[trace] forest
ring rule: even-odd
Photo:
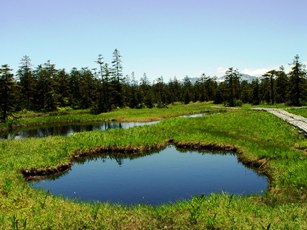
[[[290,70],[287,74],[283,65],[277,70],[270,70],[261,77],[249,80],[242,80],[239,70],[233,67],[229,68],[224,75],[223,80],[203,74],[196,79],[186,76],[181,82],[175,78],[165,82],[162,76],[150,82],[145,72],[140,81],[136,81],[134,73],[123,76],[122,56],[116,48],[113,53],[112,63],[105,63],[102,55],[98,55],[96,69],[82,68],[73,68],[69,73],[64,69],[57,69],[55,65],[49,61],[34,68],[33,67],[29,56],[25,56],[21,59],[19,68],[14,75],[8,64],[2,65],[0,69],[0,122],[5,122],[9,116],[15,112],[25,110],[41,112],[57,111],[62,108],[81,109],[90,109],[93,114],[97,114],[110,111],[116,108],[128,107],[132,108],[155,107],[161,108],[176,102],[188,103],[198,101],[202,102],[209,101],[227,106],[239,106],[245,103],[256,105],[264,103],[268,104],[285,103],[290,106],[299,106],[307,104],[307,85],[306,68],[300,60],[297,54],[292,61]]]

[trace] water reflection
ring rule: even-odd
[[[83,123],[63,125],[55,125],[51,126],[39,127],[28,129],[17,130],[12,132],[1,134],[0,139],[20,139],[34,137],[60,136],[68,136],[76,132],[90,131],[101,130],[105,130],[117,128],[121,128],[126,129],[131,127],[147,125],[155,124],[158,122],[121,122],[123,123],[117,122],[101,122],[99,123]]]
[[[201,113],[203,114],[195,114],[187,115],[179,116],[182,118],[192,118],[201,117],[205,115],[206,114]]]
[[[0,133],[0,139],[21,139],[33,137],[38,137],[36,138],[51,136],[68,136],[76,132],[90,131],[101,130],[105,130],[117,128],[121,128],[125,129],[137,126],[150,125],[158,123],[158,121],[151,122],[106,122],[84,123],[71,124],[61,125],[53,125],[36,127],[20,129],[21,130],[15,130],[10,132]],[[202,113],[200,114],[196,114],[180,116],[180,117],[185,118],[192,118],[204,116],[206,114]]]
[[[226,192],[234,194],[241,194],[245,195],[255,193],[259,194],[267,189],[267,181],[266,177],[258,174],[241,164],[233,154],[222,154],[202,153],[194,151],[179,151],[174,146],[170,146],[164,150],[140,157],[121,157],[113,155],[86,159],[82,162],[75,163],[69,172],[55,179],[48,179],[31,183],[36,188],[41,188],[49,191],[53,194],[86,201],[98,201],[128,204],[134,204],[143,203],[155,205],[167,202],[173,202],[183,199],[189,199],[194,195]]]

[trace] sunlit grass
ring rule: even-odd
[[[256,105],[248,104],[244,104],[243,103],[242,108],[248,109],[253,108],[276,108],[285,109],[290,107],[284,103],[276,103],[274,104],[264,103],[262,104]]]
[[[128,108],[120,109],[116,109],[108,113],[103,113],[96,115],[90,114],[88,110],[70,111],[66,113],[61,113],[55,112],[50,116],[45,116],[44,114],[38,113],[28,112],[22,115],[22,113],[16,116],[20,119],[15,119],[9,122],[10,126],[17,128],[17,127],[38,126],[46,124],[54,124],[84,122],[107,121],[115,121],[126,122],[133,121],[137,122],[152,121],[160,120],[166,118],[179,116],[184,115],[194,114],[207,112],[214,111],[225,111],[225,108],[208,103],[201,103],[197,102],[195,103],[191,103],[187,105],[181,104],[168,105],[166,108],[154,108],[150,109],[146,108],[140,109],[132,109]],[[0,123],[0,130],[7,130],[9,125]]]
[[[306,170],[307,164],[306,154],[307,144],[305,137],[298,134],[298,130],[272,115],[265,112],[253,111],[245,109],[238,109],[223,113],[218,113],[196,118],[168,118],[155,125],[125,129],[76,133],[68,137],[31,138],[20,140],[8,140],[0,141],[0,226],[4,229],[87,229],[190,229],[228,229],[306,229],[307,225],[305,220],[307,212],[306,200],[307,180]],[[197,196],[190,200],[155,207],[144,205],[137,205],[130,207],[105,203],[92,204],[67,200],[63,198],[52,196],[45,191],[32,189],[21,174],[21,170],[25,169],[50,167],[71,161],[71,157],[78,152],[87,152],[97,149],[133,149],[141,151],[167,145],[171,139],[176,144],[182,144],[200,146],[232,146],[236,148],[239,158],[247,163],[262,162],[260,171],[269,175],[271,180],[269,191],[260,197],[258,195],[246,197],[235,196],[228,194],[213,194],[207,197]],[[126,109],[100,115],[104,119],[119,119],[127,116],[127,120],[151,118],[173,117],[172,110],[176,116],[184,114],[217,109],[196,104],[188,106],[180,105],[176,108],[171,108],[163,110],[134,110]]]
[[[300,108],[292,108],[288,109],[288,112],[303,116],[303,117],[307,118],[307,107],[304,107]]]

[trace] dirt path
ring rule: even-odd
[[[253,108],[253,110],[259,110],[266,111],[282,119],[288,123],[300,129],[301,130],[307,135],[307,118],[297,115],[293,114],[281,109],[269,108]]]

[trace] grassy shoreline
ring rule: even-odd
[[[0,132],[5,132],[11,129],[15,130],[16,129],[39,126],[51,124],[60,124],[88,122],[118,121],[119,122],[144,122],[155,121],[167,118],[200,113],[220,112],[224,112],[227,110],[224,108],[218,107],[208,103],[192,103],[188,105],[180,104],[169,105],[167,108],[154,108],[150,109],[146,108],[140,109],[131,109],[129,108],[119,109],[106,113],[95,115],[89,113],[89,111],[81,111],[66,113],[53,114],[52,116],[47,116],[40,114],[30,113],[30,115],[25,114],[25,115],[20,114],[18,119],[11,121],[7,124],[0,123]]]
[[[37,139],[33,138],[22,140],[6,140],[0,142],[0,226],[4,229],[24,229],[31,229],[35,228],[50,229],[158,229],[166,228],[193,229],[215,228],[258,229],[266,228],[277,229],[307,229],[305,218],[307,213],[307,176],[305,172],[307,165],[307,141],[296,129],[270,114],[242,109],[190,119],[180,118],[168,118],[152,126],[138,127],[125,130],[121,129],[78,133],[68,137],[50,137]],[[177,146],[185,146],[189,148],[213,148],[226,149],[235,151],[239,159],[246,164],[252,164],[269,175],[271,179],[269,192],[260,197],[258,195],[243,197],[226,194],[213,194],[209,196],[196,196],[190,200],[177,202],[173,204],[166,204],[156,207],[145,205],[126,206],[106,203],[98,203],[92,204],[68,200],[50,195],[45,191],[41,191],[31,188],[21,173],[22,170],[41,169],[51,168],[63,164],[71,164],[73,158],[79,154],[84,155],[102,154],[109,150],[121,150],[127,154],[132,154],[128,151],[143,153],[155,148],[161,148],[171,141]],[[141,115],[141,110],[135,114],[130,114],[126,119],[138,119],[150,117],[150,113]],[[218,110],[197,103],[192,111]],[[110,119],[119,119],[120,110],[113,113],[102,115]],[[160,117],[170,116],[165,112],[159,109]],[[192,112],[188,108],[183,112]]]

